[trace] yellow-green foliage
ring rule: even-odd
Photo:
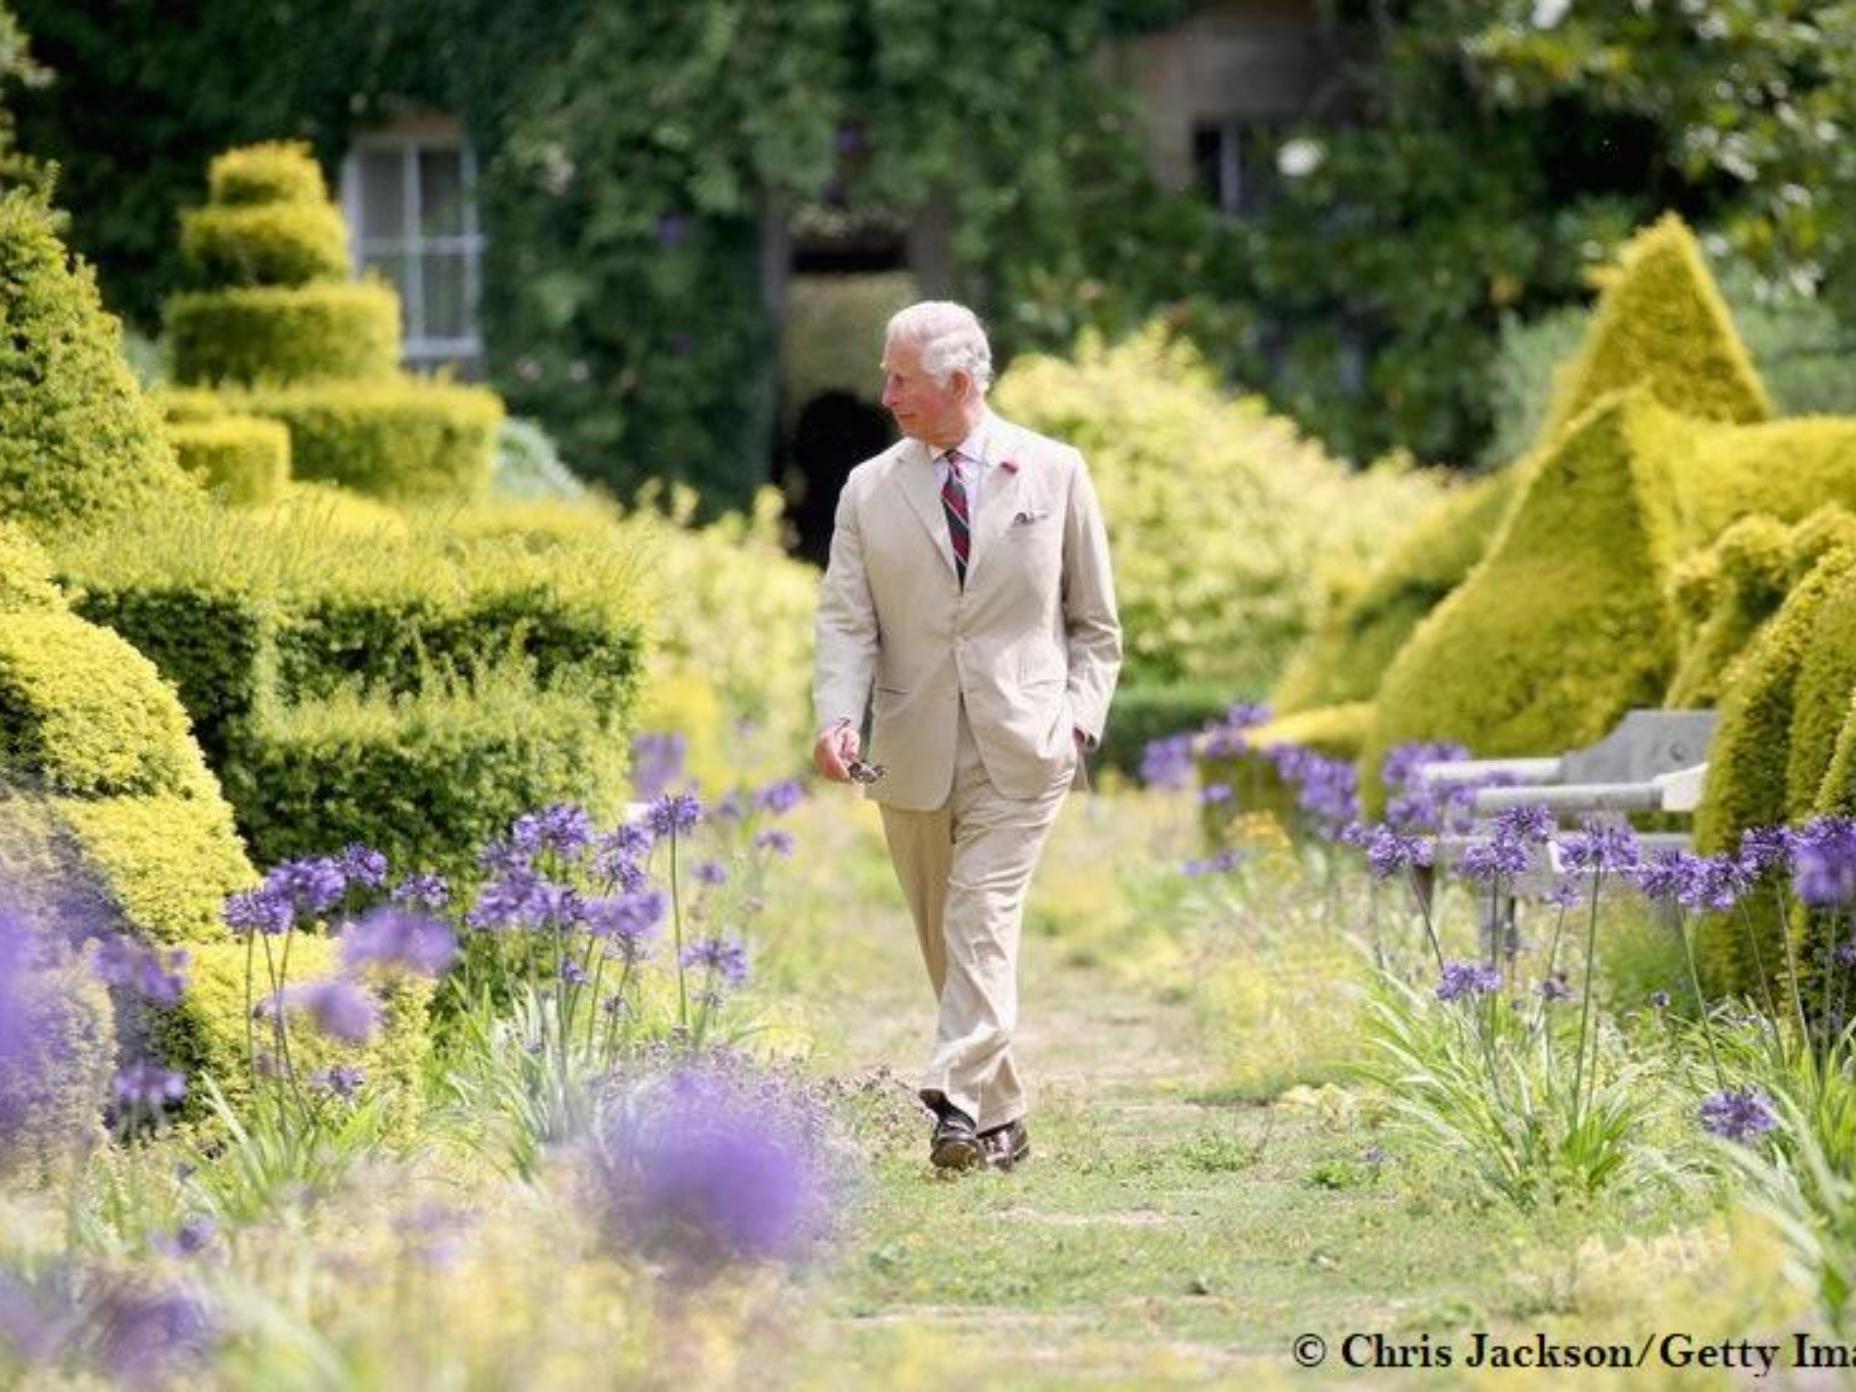
[[[219,419],[228,414],[227,408],[217,393],[205,388],[190,388],[163,386],[149,390],[148,397],[170,426],[194,424]]]
[[[256,286],[175,295],[167,303],[165,313],[176,379],[186,384],[292,382],[322,378],[382,377],[396,371],[400,350],[400,303],[396,292],[383,282],[367,281],[354,283],[317,283],[299,286]]]
[[[32,610],[55,611],[64,608],[64,599],[52,581],[52,563],[42,547],[20,528],[9,522],[0,521],[0,613]]]
[[[322,173],[306,141],[279,141],[258,143],[226,151],[210,161],[208,173],[209,196],[213,204],[242,205],[278,203],[323,203],[328,197]]]
[[[1856,512],[1840,504],[1832,503],[1818,508],[1792,529],[1789,535],[1789,547],[1791,554],[1790,583],[1795,584],[1809,572],[1825,554],[1839,547],[1856,547]]]
[[[382,851],[397,871],[435,870],[455,877],[473,874],[476,852],[526,811],[564,801],[588,808],[597,817],[615,817],[626,797],[627,746],[601,718],[601,697],[569,678],[541,688],[521,666],[485,670],[468,683],[431,683],[418,694],[393,697],[350,690],[304,704],[265,710],[240,732],[223,780],[255,856],[262,864],[335,851],[356,840]]]
[[[1358,702],[1301,711],[1278,718],[1248,733],[1248,742],[1260,750],[1288,744],[1304,746],[1329,757],[1352,760],[1360,755],[1375,718],[1372,702]]]
[[[1604,401],[1572,426],[1538,465],[1490,553],[1458,588],[1424,620],[1385,675],[1365,753],[1361,790],[1374,802],[1380,796],[1378,766],[1388,750],[1410,740],[1456,740],[1483,757],[1543,753],[1585,745],[1602,736],[1625,710],[1658,701],[1675,660],[1673,616],[1666,593],[1672,562],[1672,524],[1659,460],[1638,445],[1641,395],[1635,393]]]
[[[201,283],[215,287],[266,285],[291,286],[345,278],[348,268],[346,223],[334,205],[320,203],[266,203],[207,207],[182,213],[181,254]]]
[[[290,478],[290,432],[279,422],[248,416],[222,415],[212,420],[168,426],[182,469],[208,489],[220,492],[227,502],[237,504],[275,502]]]
[[[1513,498],[1516,471],[1507,470],[1445,493],[1394,539],[1363,585],[1350,597],[1332,607],[1321,626],[1293,658],[1271,696],[1272,708],[1284,714],[1322,706],[1371,700],[1385,672],[1420,620],[1459,584],[1485,552]]]
[[[1698,621],[1682,623],[1681,659],[1662,704],[1672,708],[1711,707],[1717,703],[1729,663],[1744,647],[1762,622],[1778,608],[1791,581],[1792,551],[1790,531],[1777,518],[1755,513],[1730,526],[1709,550],[1685,561],[1672,584],[1672,598],[1679,613],[1686,615],[1707,605]]]
[[[334,382],[227,393],[234,408],[281,421],[288,427],[292,446],[292,470],[297,478],[335,483],[361,493],[395,500],[439,498],[468,503],[488,495],[498,429],[505,413],[500,398],[488,390],[414,378],[390,377],[377,381]]]
[[[1819,808],[1820,796],[1842,730],[1847,723],[1852,693],[1856,693],[1856,571],[1845,575],[1828,590],[1808,637],[1795,684],[1786,768],[1786,810],[1791,821],[1805,820]]]
[[[183,1070],[191,1081],[189,1104],[196,1108],[203,1099],[202,1077],[210,1076],[234,1105],[247,1101],[251,1092],[246,943],[225,936],[191,945],[188,987],[179,1006],[158,1016],[153,1031],[157,1048],[173,1067]],[[430,1048],[426,1022],[431,994],[430,984],[397,979],[375,984],[386,1008],[380,1033],[367,1045],[344,1045],[326,1038],[298,1013],[287,1014],[289,1049],[294,1070],[306,1082],[316,1072],[340,1063],[362,1068],[369,1085],[398,1084],[403,1106],[413,1103],[416,1079]],[[339,943],[330,937],[300,931],[292,937],[286,986],[320,980],[336,974]],[[262,940],[255,954],[255,982],[248,998],[263,1001],[270,993]],[[272,1027],[267,1020],[258,1024],[258,1048],[268,1054]],[[281,955],[281,942],[272,942],[273,958]]]
[[[1437,493],[1433,481],[1396,466],[1355,476],[1255,397],[1229,398],[1190,344],[1171,342],[1158,324],[1112,348],[1086,334],[1070,361],[1036,354],[1017,358],[994,392],[1002,415],[1079,448],[1087,459],[1110,529],[1126,649],[1122,681],[1137,684],[1206,678],[1254,691],[1271,679],[1320,616],[1326,570],[1352,570],[1416,515]]]
[[[638,557],[643,588],[639,600],[650,642],[643,700],[655,724],[637,728],[684,734],[705,768],[728,763],[745,779],[784,773],[810,749],[812,732],[809,699],[819,573],[786,555],[780,541],[781,500],[771,488],[758,493],[751,515],[729,514],[704,527],[692,526],[696,497],[679,488],[657,509],[653,493],[619,527],[625,551]],[[714,694],[678,703],[675,692],[706,688]],[[738,723],[752,725],[744,739]]]
[[[1772,416],[1772,405],[1690,231],[1671,213],[1626,243],[1608,277],[1591,329],[1577,357],[1562,370],[1541,443],[1548,444],[1586,410],[1610,393],[1642,384],[1662,403],[1688,416],[1735,422],[1763,421]]]
[[[227,896],[250,886],[255,877],[236,830],[231,807],[216,787],[191,798],[163,795],[87,799],[53,798],[50,809],[76,850],[101,880],[100,887],[110,907],[145,940],[177,945],[207,939],[223,930],[222,909]]]
[[[1743,427],[1688,424],[1665,416],[1658,445],[1670,458],[1681,534],[1687,547],[1706,545],[1740,517],[1763,512],[1788,522],[1799,522],[1827,503],[1856,509],[1856,418],[1801,418]]]
[[[28,1045],[12,1063],[0,1056],[0,1113],[10,1125],[0,1133],[0,1180],[10,1184],[51,1179],[79,1151],[101,1140],[101,1119],[109,1099],[116,1058],[112,1010],[108,996],[92,972],[82,963],[72,961],[23,974],[20,996]]]
[[[1719,725],[1711,743],[1708,776],[1694,823],[1697,846],[1706,853],[1733,850],[1746,828],[1784,823],[1788,809],[1788,774],[1797,684],[1822,612],[1856,566],[1856,550],[1839,548],[1827,554],[1789,594],[1775,615],[1761,629],[1732,673],[1723,695]]]
[[[49,793],[84,797],[152,793],[192,794],[211,784],[180,703],[152,663],[116,634],[63,612],[21,612],[0,616],[0,744],[9,774],[29,779]]]
[[[100,523],[138,510],[163,494],[192,488],[177,466],[159,419],[123,358],[120,322],[103,310],[91,269],[73,262],[56,235],[47,209],[35,197],[18,190],[0,195],[0,515],[43,538],[74,524]]]
[[[913,275],[905,271],[855,275],[797,275],[789,283],[781,335],[782,403],[790,427],[798,412],[819,394],[836,390],[873,402],[881,391],[880,347],[890,315],[921,298]]]

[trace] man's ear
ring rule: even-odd
[[[951,383],[959,399],[965,401],[970,399],[977,387],[972,373],[964,369],[957,369],[952,372]]]

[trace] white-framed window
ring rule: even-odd
[[[358,138],[344,162],[341,177],[343,209],[350,226],[351,258],[357,271],[373,270],[395,285],[402,300],[405,361],[415,368],[454,364],[470,376],[481,373],[483,349],[477,312],[484,244],[475,197],[477,166],[475,154],[454,120],[426,117]]]

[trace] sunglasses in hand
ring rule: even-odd
[[[874,783],[883,776],[886,771],[884,765],[864,763],[861,759],[853,758],[846,763],[846,771],[853,782],[866,785]]]

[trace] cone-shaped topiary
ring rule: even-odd
[[[1808,635],[1795,684],[1786,763],[1786,808],[1789,820],[1804,821],[1819,808],[1826,781],[1856,690],[1856,568],[1829,587]]]
[[[1271,697],[1271,708],[1284,715],[1323,707],[1371,701],[1386,670],[1419,622],[1462,581],[1482,556],[1513,499],[1516,472],[1507,469],[1446,495],[1396,540],[1359,593],[1336,608],[1291,660]]]
[[[1680,662],[1662,704],[1672,708],[1711,707],[1717,703],[1728,665],[1782,602],[1790,583],[1792,559],[1789,529],[1776,518],[1757,513],[1732,525],[1710,549],[1685,559],[1671,587],[1678,612],[1693,606],[1701,611],[1692,619],[1684,613]]]
[[[1688,416],[1745,423],[1769,419],[1773,413],[1770,401],[1691,233],[1677,216],[1670,213],[1626,243],[1610,273],[1590,331],[1577,357],[1562,370],[1541,442],[1547,444],[1604,395],[1642,383],[1665,405]]]
[[[1685,548],[1709,544],[1739,517],[1763,512],[1787,522],[1799,522],[1829,503],[1856,509],[1856,419],[1828,417],[1794,419],[1742,427],[1687,422],[1667,415],[1665,448],[1671,457],[1679,526]]]
[[[1390,748],[1412,740],[1458,740],[1480,755],[1533,754],[1577,747],[1600,738],[1627,709],[1658,702],[1675,659],[1673,614],[1667,595],[1673,532],[1661,454],[1640,437],[1652,420],[1641,391],[1603,401],[1572,426],[1538,465],[1486,559],[1422,623],[1389,668],[1377,697],[1373,730],[1365,745],[1362,788],[1375,803],[1381,793],[1377,768]]]
[[[234,206],[261,204],[321,204],[327,201],[327,190],[321,171],[307,143],[298,141],[260,142],[224,152],[210,161],[208,175],[209,195],[214,204]]]
[[[123,358],[120,322],[103,310],[91,270],[71,258],[55,233],[48,208],[38,198],[18,190],[0,194],[0,514],[44,538],[60,527],[98,523],[144,505],[161,494],[195,488],[179,470],[159,420]]]
[[[210,420],[168,426],[182,469],[207,488],[223,496],[227,502],[238,504],[270,503],[280,498],[290,479],[290,433],[280,422],[249,416],[223,415]]]

